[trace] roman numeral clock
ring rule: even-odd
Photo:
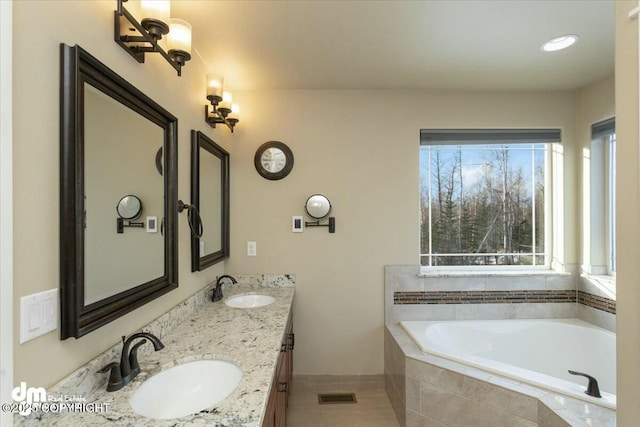
[[[291,172],[294,162],[293,154],[290,148],[284,143],[277,141],[268,141],[260,146],[257,150],[254,158],[254,162],[257,172],[266,179],[273,180],[279,180],[284,178]]]

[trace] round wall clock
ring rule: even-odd
[[[260,146],[257,150],[254,158],[254,162],[257,172],[266,179],[273,180],[278,180],[287,176],[292,170],[294,162],[293,154],[289,147],[283,143],[278,141],[268,141]]]

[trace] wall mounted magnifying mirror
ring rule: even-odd
[[[229,178],[229,153],[200,131],[191,130],[191,200],[196,212],[200,213],[203,228],[201,237],[192,233],[191,239],[192,271],[199,271],[211,266],[229,257],[230,251],[230,227]]]
[[[142,202],[136,195],[126,195],[120,199],[116,207],[116,209],[118,216],[116,223],[116,230],[118,234],[122,234],[125,227],[131,227],[142,228],[146,225],[142,222],[136,222],[132,221],[139,218],[142,213]]]
[[[328,217],[328,222],[323,224],[320,220],[328,216],[331,210],[331,204],[329,200],[326,196],[319,194],[314,194],[308,198],[305,204],[305,211],[308,216],[317,220],[315,221],[309,221],[305,222],[305,226],[309,227],[318,226],[324,226],[328,227],[329,233],[335,233],[335,217]]]
[[[120,218],[127,220],[135,220],[141,215],[142,211],[142,202],[137,196],[133,195],[127,195],[120,199],[116,207],[117,212]]]
[[[331,209],[331,203],[324,195],[316,194],[309,197],[305,205],[305,210],[307,214],[311,217],[315,219],[321,219],[327,216]]]
[[[167,111],[80,47],[61,44],[61,94],[60,235],[60,297],[61,317],[60,338],[80,337],[178,287],[177,225],[177,119]],[[117,200],[118,220],[127,227],[142,214],[143,204],[149,232],[113,233],[113,203]],[[162,177],[158,172],[153,161],[160,144],[162,148]],[[154,233],[158,221],[162,223],[163,233]]]

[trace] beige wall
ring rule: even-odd
[[[638,5],[638,1],[617,1],[616,6],[616,100],[617,167],[617,268],[617,380],[618,414],[617,425],[622,427],[636,426],[640,417],[640,337],[640,267],[638,245],[640,238],[640,222],[637,215],[640,210],[639,162],[640,158],[639,142],[638,99],[638,19],[628,19],[628,12]]]
[[[202,111],[205,99],[205,68],[196,59],[188,63],[181,78],[159,55],[148,55],[145,64],[139,64],[113,41],[113,13],[117,2],[110,1],[36,1],[14,2],[14,29],[20,36],[14,38],[13,124],[14,172],[14,328],[15,380],[46,387],[54,383],[120,340],[121,335],[130,333],[151,321],[191,295],[223,271],[224,263],[195,274],[190,273],[190,251],[188,227],[185,214],[179,217],[179,288],[79,340],[71,339],[60,341],[57,330],[24,344],[19,345],[19,297],[59,286],[59,188],[59,44],[80,45],[173,114],[179,118],[178,151],[179,197],[189,202],[190,128],[201,130],[227,149],[230,133],[223,129],[213,130],[204,123]],[[39,34],[37,41],[27,34]]]
[[[579,202],[582,210],[581,221],[581,233],[579,233],[579,241],[582,255],[581,263],[587,272],[591,272],[591,265],[602,265],[606,266],[605,251],[593,246],[604,245],[604,236],[591,234],[603,230],[604,212],[595,212],[592,219],[591,204],[591,191],[589,183],[590,175],[591,145],[591,126],[595,123],[615,116],[615,79],[612,75],[576,92],[576,140],[578,149],[576,151],[580,178],[579,182],[584,182],[584,186],[578,192],[581,196]]]
[[[573,93],[450,93],[406,91],[300,91],[246,92],[234,94],[242,106],[243,117],[231,146],[232,250],[227,272],[262,273],[297,273],[297,285],[294,311],[297,339],[295,371],[300,374],[369,374],[383,372],[384,264],[417,264],[419,247],[419,200],[418,163],[419,129],[424,128],[527,127],[559,127],[563,130],[566,179],[565,186],[567,218],[564,233],[567,243],[576,241],[575,202],[576,169],[574,164],[575,97]],[[295,165],[290,175],[281,181],[268,181],[258,176],[253,164],[254,151],[267,140],[280,140],[291,148],[295,157]],[[329,234],[325,228],[307,228],[303,234],[291,233],[291,215],[302,215],[306,198],[314,193],[323,193],[332,201],[337,233]],[[573,264],[578,261],[577,245],[568,243],[564,261]],[[257,241],[258,254],[256,258],[246,256],[246,241]]]

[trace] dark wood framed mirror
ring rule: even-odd
[[[80,337],[178,287],[177,201],[177,118],[80,47],[61,44],[60,199],[60,296],[61,318],[60,338]],[[157,218],[160,227],[132,227],[125,233],[117,233],[117,202],[126,194],[134,194],[141,199],[141,219]],[[155,158],[160,146],[163,152],[163,175],[158,175]]]
[[[192,266],[192,271],[199,271],[209,267],[229,257],[230,251],[230,238],[229,171],[229,154],[221,147],[203,133],[199,131],[191,130],[191,202],[200,214],[203,228],[201,237],[192,234],[191,240]],[[195,211],[189,213],[195,216]],[[197,218],[191,218],[195,222]]]

